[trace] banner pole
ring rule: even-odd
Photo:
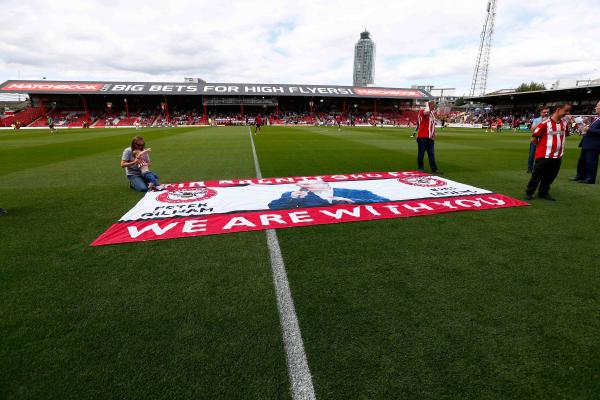
[[[170,116],[168,102],[166,96],[163,96],[165,101],[165,110],[168,124],[169,122],[170,124]]]
[[[88,124],[89,122],[89,114],[86,100],[84,96],[81,96],[83,105],[84,107],[85,115],[85,119]]]

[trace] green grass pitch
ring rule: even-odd
[[[0,131],[0,205],[10,212],[0,218],[0,399],[289,399],[291,395],[264,231],[119,245],[94,248],[88,245],[142,197],[130,189],[118,164],[120,154],[136,132],[130,129],[98,130],[63,130],[52,136],[46,131]],[[535,200],[527,207],[277,230],[318,399],[597,399],[600,395],[600,186],[570,183],[578,155],[577,138],[569,138],[563,168],[551,191],[557,203]],[[415,169],[416,145],[407,129],[296,127],[267,127],[254,139],[264,177]],[[149,129],[141,131],[153,152],[153,168],[165,182],[253,177],[255,173],[247,126],[203,128]],[[525,173],[528,150],[528,134],[486,133],[476,130],[448,129],[440,133],[436,148],[439,165],[447,178],[520,198],[529,176]]]

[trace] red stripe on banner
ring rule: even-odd
[[[471,210],[483,210],[522,206],[529,205],[522,201],[499,194],[478,195],[366,204],[365,205],[347,204],[321,207],[258,211],[190,217],[170,218],[155,220],[145,220],[122,222],[113,225],[90,245],[94,246],[132,242],[136,242],[249,231],[314,225],[331,224],[393,218],[402,218]]]

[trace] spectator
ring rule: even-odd
[[[516,117],[513,117],[512,125],[513,131],[513,133],[516,133],[520,126],[520,119]]]

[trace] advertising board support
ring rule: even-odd
[[[81,97],[84,109],[85,115],[85,120],[88,125],[90,121],[88,108],[87,106],[87,102],[84,96],[82,95]]]

